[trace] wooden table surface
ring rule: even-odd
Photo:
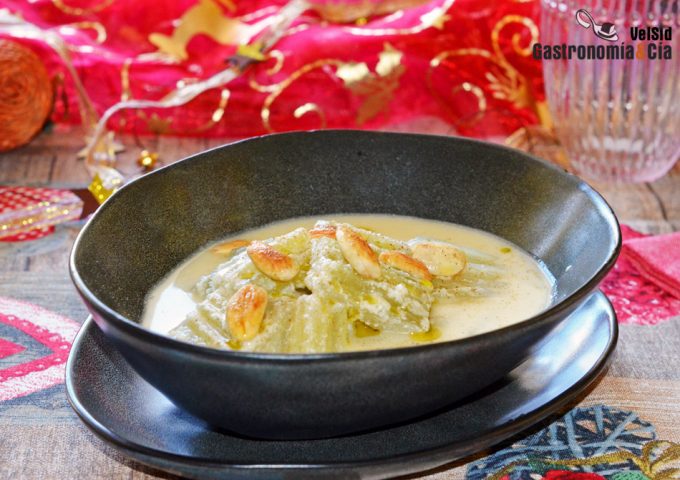
[[[169,476],[128,460],[88,431],[68,406],[63,384],[25,397],[0,403],[0,478],[152,478]],[[623,326],[615,359],[607,375],[584,400],[584,404],[601,402],[634,409],[655,423],[659,436],[672,441],[680,441],[680,353],[680,318],[655,327]],[[58,227],[55,234],[35,242],[0,243],[0,295],[34,303],[80,322],[86,318],[87,313],[70,281],[67,267],[69,250],[81,224]],[[9,153],[0,154],[0,185],[83,187],[89,182],[86,172],[76,153],[83,145],[80,131],[62,127],[54,128],[44,132],[27,146]],[[680,230],[680,163],[666,177],[653,183],[634,185],[593,184],[613,207],[620,221],[646,233],[662,233]],[[166,164],[191,154],[226,142],[218,139],[162,138],[141,138],[142,146],[158,152]],[[465,468],[457,464],[429,473],[438,478],[464,478]],[[123,168],[130,168],[139,149],[135,147],[120,156]],[[637,347],[641,341],[651,342],[655,351],[641,353]],[[127,138],[125,143],[134,145],[135,139]]]

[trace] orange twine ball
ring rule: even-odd
[[[45,123],[51,111],[53,102],[53,88],[45,67],[38,56],[28,48],[15,42],[6,40],[0,40],[0,151],[6,151],[28,143],[40,130]]]

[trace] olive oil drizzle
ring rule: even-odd
[[[424,332],[418,332],[410,333],[411,339],[417,342],[421,343],[432,342],[440,338],[442,334],[441,330],[436,327],[432,326],[428,331]]]

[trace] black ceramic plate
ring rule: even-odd
[[[66,383],[68,395],[73,407],[85,423],[98,435],[142,463],[193,478],[286,477],[382,477],[421,471],[467,456],[498,443],[536,423],[558,409],[585,389],[604,367],[616,343],[618,331],[615,315],[606,297],[598,292],[561,324],[559,329],[537,353],[500,382],[449,409],[407,424],[362,434],[323,440],[297,441],[268,441],[248,439],[216,431],[178,408],[136,374],[109,343],[91,319],[86,322],[75,341],[67,365]]]

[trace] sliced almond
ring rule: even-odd
[[[276,250],[270,246],[260,241],[253,241],[247,248],[247,253],[257,268],[263,273],[274,280],[281,281],[288,281],[294,278],[299,271],[299,267],[293,259],[289,256]]]
[[[326,225],[312,228],[309,232],[310,237],[313,238],[326,237],[334,239],[336,238],[336,227],[332,225]]]
[[[415,244],[412,248],[413,257],[423,263],[431,273],[437,276],[452,276],[458,274],[465,268],[467,261],[464,252],[453,246],[442,243],[434,242],[424,242]]]
[[[231,296],[228,302],[227,311],[227,321],[232,338],[232,340],[245,341],[252,339],[258,334],[263,320],[267,304],[267,294],[265,290],[258,286],[249,284],[244,286]]]
[[[381,271],[378,257],[364,238],[359,234],[347,226],[339,225],[336,230],[336,237],[343,255],[348,262],[354,269],[358,273],[362,276],[372,279],[376,279],[380,277]]]
[[[244,247],[248,246],[251,242],[247,240],[236,239],[234,240],[218,244],[212,247],[211,251],[216,254],[228,256],[232,254],[234,250]]]
[[[432,279],[432,275],[424,263],[399,251],[384,251],[379,256],[380,262],[395,268],[401,270],[414,277],[421,280],[426,280],[430,281]]]

